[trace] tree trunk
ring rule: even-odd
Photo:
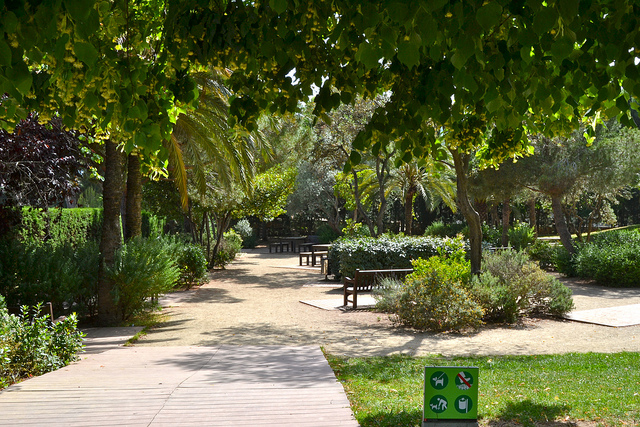
[[[467,175],[469,164],[470,154],[463,154],[456,150],[450,150],[453,156],[457,179],[457,197],[460,210],[467,222],[469,227],[471,272],[475,275],[480,274],[481,270],[482,244],[482,231],[480,217],[473,207],[469,199],[468,190],[468,175]]]
[[[413,203],[414,198],[415,194],[415,191],[408,191],[405,197],[404,216],[405,214],[405,235],[412,235]]]
[[[556,230],[560,238],[561,242],[567,251],[571,254],[575,254],[575,249],[572,240],[565,218],[562,207],[562,196],[551,196],[552,204],[552,209],[554,217],[554,221],[556,226]]]
[[[377,232],[376,237],[384,233],[384,215],[386,210],[387,204],[387,200],[385,194],[386,171],[389,159],[382,159],[378,158],[376,162],[376,175],[377,175],[380,203],[380,204],[376,220]]]
[[[502,228],[501,245],[506,248],[509,244],[509,237],[508,233],[509,229],[509,222],[511,213],[510,202],[510,198],[506,198],[503,200],[502,213]]]
[[[105,143],[105,175],[103,185],[103,223],[100,246],[101,259],[98,277],[98,321],[100,325],[113,325],[118,319],[118,314],[112,292],[112,283],[107,279],[105,266],[113,266],[116,250],[121,246],[120,204],[122,196],[122,169],[123,157],[116,144],[108,139]]]
[[[126,205],[125,226],[124,236],[126,241],[141,234],[142,189],[142,177],[140,159],[136,154],[133,153],[128,156],[127,165]]]
[[[377,236],[374,224],[362,205],[361,202],[359,186],[357,172],[354,170],[352,170],[353,180],[354,178],[354,184],[353,188],[354,192],[354,196],[356,203],[356,208],[355,212],[359,213],[361,217],[363,217],[370,231],[370,235],[373,237]],[[355,219],[354,222],[358,222]]]

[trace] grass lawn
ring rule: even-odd
[[[512,421],[528,426],[553,420],[592,421],[604,426],[640,425],[640,353],[626,353],[604,354],[597,353],[575,354],[559,355],[475,357],[471,358],[413,357],[400,355],[364,358],[344,358],[327,355],[330,364],[347,392],[357,421],[363,426],[421,426],[424,386],[424,366],[479,366],[479,398],[478,415],[481,425]]]

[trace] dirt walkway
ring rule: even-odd
[[[296,254],[269,254],[264,248],[246,252],[224,271],[215,272],[210,282],[198,290],[172,295],[173,306],[165,310],[171,319],[160,325],[138,342],[138,346],[239,345],[320,345],[330,353],[351,356],[384,355],[395,353],[418,355],[433,353],[447,355],[542,354],[573,352],[601,352],[640,351],[640,326],[617,328],[560,320],[536,319],[517,326],[490,326],[472,334],[422,333],[410,329],[393,326],[385,314],[362,311],[327,311],[303,304],[298,301],[341,298],[341,290],[326,286],[321,275],[316,271],[285,268],[299,264]],[[603,289],[579,282],[569,284],[573,290],[576,309],[580,310],[640,303],[640,289]]]

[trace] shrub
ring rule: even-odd
[[[389,296],[385,298],[380,306],[393,313],[392,320],[397,323],[413,327],[420,330],[443,331],[459,331],[469,328],[476,328],[481,325],[483,313],[481,308],[469,295],[467,291],[467,284],[470,278],[470,265],[463,257],[457,256],[452,257],[437,256],[427,259],[417,259],[412,262],[414,272],[406,277],[404,285],[400,287],[396,285],[390,288]]]
[[[384,235],[378,238],[371,238],[341,239],[333,243],[329,255],[330,268],[333,274],[352,277],[357,269],[377,269],[400,268],[411,268],[411,260],[422,258],[428,258],[440,254],[445,255],[461,250],[464,244],[462,239],[426,237],[415,237]]]
[[[17,234],[22,242],[30,246],[36,246],[46,242],[53,246],[65,245],[70,244],[74,246],[82,244],[88,241],[99,241],[102,224],[102,209],[86,208],[60,209],[51,209],[45,210],[26,207],[21,209],[21,224]]]
[[[57,245],[52,241],[35,246],[25,244],[12,240],[2,240],[0,244],[0,291],[7,299],[7,305],[14,307],[25,305],[33,306],[40,302],[51,302],[56,315],[75,311],[83,315],[92,314],[95,307],[97,290],[96,286],[99,263],[99,252],[97,242],[84,242],[73,247],[69,244]]]
[[[573,306],[570,290],[554,278],[543,271],[523,252],[511,251],[486,254],[484,258],[484,271],[478,276],[473,278],[471,287],[472,297],[484,308],[484,321],[515,322],[520,318],[532,314],[561,315],[572,310]]]
[[[556,245],[542,240],[536,240],[533,244],[527,247],[525,251],[532,260],[537,262],[542,269],[549,270],[554,269],[556,262],[556,252],[557,250]]]
[[[177,261],[180,272],[180,277],[179,282],[188,289],[203,282],[207,276],[207,260],[202,247],[196,244],[183,244],[179,250],[179,253]]]
[[[369,228],[365,224],[353,221],[352,219],[347,219],[345,227],[341,230],[344,237],[347,238],[370,237],[370,232]]]
[[[254,231],[247,219],[241,219],[233,228],[234,231],[241,236],[242,240],[242,248],[255,248],[257,241],[257,236],[254,235]]]
[[[640,287],[640,234],[634,231],[621,230],[601,233],[594,237],[593,242],[580,247],[574,259],[575,274],[580,277],[594,279],[599,283],[606,286]]]
[[[0,389],[6,387],[22,378],[42,374],[64,366],[77,359],[77,352],[82,349],[82,341],[84,334],[77,330],[77,319],[75,313],[52,325],[48,320],[48,316],[40,316],[41,305],[36,305],[31,311],[24,305],[19,316],[8,314],[2,296],[0,296]]]
[[[468,235],[468,228],[466,224],[462,223],[445,224],[441,221],[435,221],[425,229],[424,236],[441,237],[454,237],[459,234]]]
[[[176,246],[167,240],[134,238],[122,246],[116,253],[114,266],[105,268],[110,279],[114,284],[113,294],[120,318],[126,320],[137,312],[150,306],[152,298],[170,291],[180,277],[180,271],[177,265],[175,256]]]
[[[572,256],[561,244],[556,246],[554,253],[554,263],[557,271],[569,277],[574,277],[578,275],[577,273],[575,261],[575,256]],[[579,250],[579,246],[576,245],[577,250]]]
[[[535,229],[527,224],[519,222],[514,225],[508,230],[509,244],[517,251],[521,251],[535,242]]]
[[[483,241],[489,244],[487,245],[495,247],[501,246],[502,230],[499,228],[494,227],[490,227],[485,224],[482,225]]]
[[[319,243],[330,243],[334,241],[340,237],[339,233],[337,232],[327,224],[322,224],[317,227],[316,233],[319,237]]]
[[[143,237],[148,238],[158,238],[164,235],[164,230],[166,223],[166,218],[161,217],[157,216],[150,212],[146,211],[142,211],[141,220],[141,233]]]
[[[242,249],[242,238],[234,230],[230,230],[224,233],[220,246],[214,260],[214,266],[221,267],[225,266],[234,260],[237,254]]]

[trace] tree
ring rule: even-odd
[[[75,200],[80,191],[80,183],[82,176],[88,174],[89,160],[82,150],[82,145],[76,133],[65,131],[59,118],[55,118],[46,124],[40,124],[37,115],[29,115],[26,120],[21,121],[11,133],[0,129],[0,206],[26,206],[43,207],[64,206],[64,204]]]
[[[439,199],[455,212],[456,208],[455,203],[455,190],[452,178],[449,170],[439,170],[434,162],[430,159],[421,162],[415,161],[403,164],[399,167],[392,170],[392,175],[390,185],[390,190],[398,192],[403,202],[405,221],[405,233],[410,235],[412,234],[413,212],[413,206],[416,195],[421,195],[426,202],[431,202],[431,207],[435,205],[434,201]]]
[[[392,100],[380,107],[360,139],[354,140],[354,148],[378,153],[383,144],[393,140],[401,160],[431,156],[441,160],[443,150],[452,149],[457,172],[463,175],[472,149],[491,164],[527,150],[526,131],[552,136],[575,129],[586,111],[592,118],[599,110],[630,125],[629,96],[640,97],[640,76],[636,64],[640,7],[632,0],[556,1],[513,2],[508,0],[431,2],[427,0],[370,2],[316,1],[297,3],[282,0],[203,2],[197,0],[135,3],[103,0],[45,0],[33,6],[24,0],[2,3],[3,37],[0,42],[0,91],[10,94],[0,109],[0,122],[10,128],[29,111],[59,112],[66,126],[96,126],[113,141],[124,142],[127,153],[137,145],[144,153],[155,153],[171,133],[175,106],[193,100],[195,85],[186,72],[195,63],[236,69],[228,84],[235,95],[230,104],[231,114],[251,130],[257,128],[258,114],[267,108],[271,113],[293,111],[319,87],[313,114],[320,115],[359,94],[371,98],[387,90]],[[461,210],[470,223],[472,238],[472,270],[480,270],[477,211],[461,198]],[[439,138],[439,130],[446,127],[454,135],[468,128],[467,117],[477,118],[478,136],[462,144],[460,138]],[[458,197],[466,196],[466,177],[458,175]]]

